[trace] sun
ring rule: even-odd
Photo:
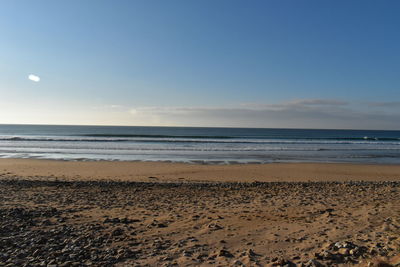
[[[36,75],[32,74],[31,73],[28,77],[28,79],[34,82],[39,82],[40,81],[40,77]]]

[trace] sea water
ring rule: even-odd
[[[186,162],[204,164],[259,163],[284,162],[342,162],[400,164],[400,131],[348,130],[294,129],[221,128],[185,127],[133,127],[111,126],[67,126],[33,125],[0,125],[0,158],[29,158],[71,160],[150,161]]]

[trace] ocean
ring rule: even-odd
[[[336,162],[394,164],[400,164],[400,131],[360,130],[285,129],[227,128],[179,127],[134,127],[112,126],[71,126],[37,125],[0,125],[0,158],[25,158],[88,161],[104,160],[113,161],[151,161],[184,162],[203,164],[266,163],[281,162]]]

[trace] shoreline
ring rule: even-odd
[[[254,182],[288,182],[333,181],[400,181],[400,165],[390,165],[347,163],[284,163],[250,164],[208,165],[185,163],[159,162],[124,161],[69,161],[34,159],[0,159],[0,179],[52,180],[79,181],[101,181],[105,180],[116,181],[157,182]]]

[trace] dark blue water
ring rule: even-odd
[[[211,128],[173,127],[126,127],[104,126],[74,126],[0,125],[0,158],[33,158],[75,160],[119,160],[184,162],[218,164],[231,163],[305,162],[347,162],[400,164],[400,131],[344,130],[292,129]]]

